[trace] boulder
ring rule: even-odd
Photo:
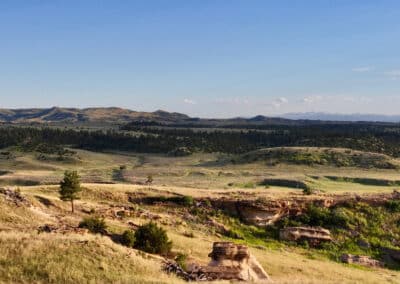
[[[209,265],[201,268],[202,273],[207,276],[207,279],[212,280],[228,280],[251,281],[257,282],[268,281],[270,280],[269,276],[258,262],[255,257],[251,255],[247,246],[234,244],[230,242],[215,242],[213,245],[213,250],[209,255],[211,258]]]
[[[288,227],[280,230],[280,239],[287,241],[301,241],[306,240],[309,244],[314,245],[318,245],[323,242],[328,242],[332,241],[331,234],[329,230],[319,227]]]
[[[6,201],[13,203],[17,206],[29,206],[31,205],[30,201],[25,198],[21,193],[20,191],[16,190],[9,189],[5,188],[0,188],[0,195],[1,193],[4,197]]]
[[[373,267],[384,267],[384,263],[378,260],[373,259],[368,256],[364,256],[347,254],[343,254],[341,257],[341,261],[344,263],[352,264],[356,264],[364,266]]]

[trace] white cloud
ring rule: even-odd
[[[386,76],[394,80],[399,80],[400,78],[400,70],[390,70],[392,71],[388,71],[384,73]]]
[[[371,71],[375,68],[368,66],[363,66],[361,67],[356,67],[351,70],[354,72],[362,73]]]
[[[279,97],[281,98],[277,98],[271,101],[264,102],[260,102],[256,105],[263,105],[267,107],[268,108],[280,109],[283,105],[285,105],[289,103],[289,101],[288,99],[284,97]]]
[[[303,103],[312,104],[323,100],[323,97],[319,95],[311,95],[313,96],[308,96],[303,98],[302,101]]]
[[[213,100],[215,103],[224,104],[243,105],[248,105],[250,103],[248,99],[244,98],[241,98],[237,97],[235,98],[216,98]]]
[[[188,104],[193,105],[197,104],[197,102],[191,99],[185,98],[184,101],[184,103]]]
[[[287,98],[283,97],[282,97],[275,99],[272,103],[272,104],[275,108],[279,108],[283,105],[288,103],[289,102]]]
[[[276,100],[276,101],[282,104],[285,104],[289,102],[287,98],[283,97],[281,97]]]

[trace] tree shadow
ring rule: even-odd
[[[48,199],[38,195],[33,196],[41,203],[47,207],[51,206],[55,206],[53,202],[52,202]]]

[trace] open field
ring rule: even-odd
[[[76,227],[83,217],[98,213],[106,219],[109,233],[118,235],[128,228],[132,228],[131,224],[140,225],[154,219],[166,229],[173,244],[173,252],[187,254],[195,263],[206,264],[209,260],[208,255],[214,241],[229,240],[249,245],[251,251],[276,283],[400,283],[400,273],[395,270],[376,268],[366,268],[338,263],[330,253],[324,250],[317,250],[280,242],[254,227],[240,224],[235,218],[219,213],[213,219],[231,230],[242,231],[243,237],[238,238],[223,234],[215,227],[209,225],[210,211],[197,213],[188,207],[171,203],[168,198],[173,197],[190,196],[196,199],[271,200],[329,198],[345,194],[360,195],[392,192],[397,187],[400,176],[397,169],[385,169],[315,165],[308,166],[285,163],[269,165],[262,161],[247,163],[230,163],[231,156],[219,154],[198,154],[182,157],[171,157],[164,155],[111,152],[99,153],[72,149],[75,153],[66,161],[47,156],[38,158],[38,153],[17,152],[12,149],[3,149],[10,157],[0,159],[0,182],[3,186],[19,191],[28,200],[30,205],[15,204],[0,198],[2,210],[0,214],[0,282],[29,282],[76,283],[91,279],[96,282],[143,283],[181,283],[177,277],[161,272],[161,260],[122,246],[106,236],[73,233],[36,233],[39,227],[45,225]],[[81,200],[76,201],[76,212],[71,215],[69,204],[61,201],[58,194],[58,183],[66,169],[78,170],[83,180]],[[123,207],[130,208],[132,216],[116,217],[113,210]],[[304,197],[303,190],[296,184],[304,184],[318,191],[313,195]],[[150,174],[154,180],[152,184],[144,184]],[[265,179],[277,185],[265,186]],[[23,255],[14,259],[13,255]]]
[[[247,163],[229,163],[230,157],[226,155],[210,154],[196,154],[185,157],[171,157],[164,155],[127,153],[121,152],[98,153],[82,150],[72,150],[76,153],[69,159],[58,161],[55,157],[49,156],[41,157],[36,153],[11,152],[11,159],[0,158],[0,168],[5,170],[0,176],[0,183],[14,185],[58,184],[65,169],[78,170],[84,182],[101,183],[123,183],[132,184],[144,182],[148,175],[153,175],[155,186],[173,186],[191,189],[234,190],[241,189],[271,192],[275,192],[277,188],[284,190],[288,189],[275,186],[266,187],[259,184],[265,179],[282,179],[303,181],[318,190],[326,192],[373,192],[390,191],[397,187],[396,181],[400,179],[400,172],[396,169],[386,169],[350,167],[341,167],[326,165],[310,165],[283,163],[278,163],[271,165],[258,161]],[[384,180],[393,181],[393,184],[361,183],[354,180],[350,181],[342,178],[350,178]],[[329,177],[337,177],[336,181]]]

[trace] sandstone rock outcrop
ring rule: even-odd
[[[320,244],[323,242],[328,242],[333,241],[329,230],[323,228],[317,227],[288,227],[280,230],[280,239],[288,241],[299,241],[306,240],[310,244],[315,246]]]
[[[66,224],[61,224],[57,225],[51,224],[46,224],[44,225],[39,227],[38,229],[38,233],[51,233],[68,234],[72,233],[75,234],[79,234],[83,235],[88,233],[89,232],[87,229],[83,228],[76,227]]]
[[[270,280],[269,276],[258,262],[255,257],[250,254],[247,246],[234,244],[229,242],[215,242],[213,245],[213,249],[209,256],[211,257],[211,261],[208,266],[198,268],[202,275],[206,275],[207,280],[235,280],[244,281],[265,282]]]
[[[316,206],[329,207],[333,205],[334,201],[329,198],[316,199],[298,198],[291,198],[284,200],[264,200],[260,201],[256,200],[240,200],[221,198],[222,199],[211,200],[212,207],[221,209],[231,216],[239,217],[245,223],[261,227],[265,227],[273,224],[280,219],[286,216],[296,216],[302,214],[307,207],[308,204],[315,204]]]
[[[198,282],[199,281],[209,281],[212,280],[208,278],[206,274],[202,272],[201,268],[192,269],[190,273],[186,271],[181,267],[176,262],[166,261],[163,266],[163,270],[168,273],[172,273],[185,280],[186,281],[190,282],[194,281]]]
[[[6,200],[13,203],[17,206],[30,206],[31,204],[18,190],[14,190],[5,188],[0,188],[0,194],[4,195],[5,199]]]
[[[361,266],[376,267],[384,267],[384,263],[378,260],[373,259],[368,256],[364,256],[347,254],[343,254],[341,257],[341,261],[345,263],[363,265]]]

